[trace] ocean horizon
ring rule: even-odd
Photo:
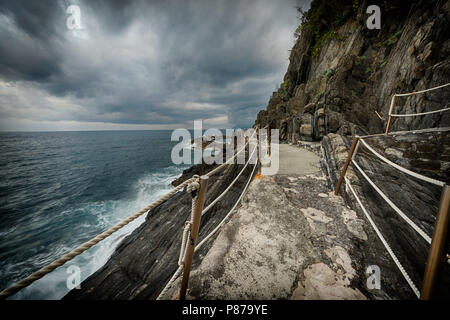
[[[171,149],[178,141],[170,142],[171,130],[103,130],[99,131],[8,132],[0,132],[0,286],[8,287],[141,209],[171,189],[170,183],[190,165],[173,165],[171,159]],[[69,290],[66,285],[68,267],[74,265],[80,267],[82,281],[98,270],[108,259],[122,239],[140,225],[146,219],[144,215],[66,264],[14,295],[10,299],[61,299]]]

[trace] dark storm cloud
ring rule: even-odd
[[[8,113],[22,107],[29,120],[44,119],[137,124],[163,124],[184,123],[196,119],[228,119],[228,125],[249,126],[254,119],[258,110],[263,108],[276,84],[281,82],[287,65],[288,51],[294,42],[293,33],[298,23],[296,6],[308,6],[300,1],[111,1],[3,1],[0,10],[0,77],[15,88],[0,87],[1,116],[13,116]],[[69,4],[80,5],[83,30],[71,31],[66,28],[66,9]],[[13,97],[20,92],[21,98]]]

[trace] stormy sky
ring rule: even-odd
[[[297,6],[307,9],[310,2],[305,0],[205,1],[170,1],[42,0],[36,1],[0,0],[0,130],[98,130],[129,129],[171,129],[181,127],[192,127],[193,120],[203,119],[205,127],[247,127],[252,125],[258,111],[265,107],[272,92],[281,83],[288,64],[289,51],[295,42],[293,34],[299,23]],[[65,12],[71,4],[80,7],[80,26],[69,28],[67,19],[74,14]]]

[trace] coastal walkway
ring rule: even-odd
[[[357,261],[362,257],[353,256],[348,252],[353,251],[354,237],[367,242],[367,236],[363,230],[363,221],[358,218],[355,212],[345,205],[342,198],[334,196],[320,170],[319,156],[308,150],[293,145],[279,144],[279,172],[273,176],[264,175],[264,166],[261,176],[256,176],[250,185],[243,199],[240,207],[236,209],[231,219],[224,225],[212,246],[197,268],[192,269],[186,299],[366,299],[361,291],[350,286],[353,279],[359,276],[352,266],[352,257]],[[169,290],[162,299],[176,298],[179,284],[174,282],[173,290]]]

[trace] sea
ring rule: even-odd
[[[83,131],[79,132],[0,132],[0,289],[4,289],[63,255],[141,209],[171,189],[171,181],[180,176],[188,164],[174,165],[171,160],[171,152],[177,141],[171,142],[171,131]],[[9,299],[61,299],[76,283],[75,270],[82,281],[101,267],[108,259],[122,239],[140,225],[146,219],[144,215],[139,218],[66,264],[14,295]]]

